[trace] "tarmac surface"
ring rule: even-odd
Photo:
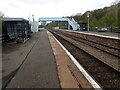
[[[33,43],[32,41],[32,46],[30,42],[28,46],[29,47],[29,49],[26,55],[23,61],[22,59],[20,62],[16,67],[12,67],[12,66],[7,64],[7,66],[9,66],[13,68],[7,70],[5,66],[4,68],[2,69],[7,71],[5,72],[10,72],[15,69],[17,68],[19,69],[16,72],[15,75],[9,83],[6,88],[60,88],[60,85],[57,73],[57,69],[54,55],[48,38],[46,31],[43,30],[43,31],[37,33],[37,37],[33,38],[36,40],[32,40],[35,42]],[[20,64],[20,67],[19,68],[18,67]],[[28,40],[26,43],[29,42]],[[31,46],[30,48],[29,45]],[[8,74],[4,75],[5,76]],[[7,58],[6,60],[8,60]],[[4,63],[5,65],[5,62]]]
[[[17,44],[15,42],[5,43],[2,45],[2,86],[5,87],[9,81],[14,75],[17,70],[24,61],[26,57],[34,45],[35,43],[38,39],[38,34],[36,33],[34,33],[32,37],[27,41],[25,43]]]

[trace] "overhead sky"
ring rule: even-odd
[[[82,15],[85,11],[92,10],[105,7],[105,6],[109,6],[113,3],[111,2],[115,2],[115,0],[0,0],[0,11],[1,11],[6,15],[4,16],[11,17],[20,17],[28,19],[29,16],[32,16],[33,13],[36,20],[37,19],[40,17],[55,17],[70,16],[78,13],[82,13]]]

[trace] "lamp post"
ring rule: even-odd
[[[87,14],[88,20],[88,32],[89,30],[89,13],[90,15],[89,11]]]
[[[33,22],[32,23],[32,30],[35,31],[35,30],[34,27],[35,29],[34,24],[34,15],[32,15]]]
[[[33,23],[34,21],[34,15],[32,15]]]

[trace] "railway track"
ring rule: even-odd
[[[105,38],[101,39],[100,37],[98,38],[99,37],[89,36],[91,37],[83,35],[82,36],[78,33],[69,32],[63,31],[56,31],[56,30],[53,32],[58,32],[56,33],[60,35],[58,36],[65,37],[63,38],[69,41],[74,44],[80,48],[93,56],[98,59],[105,63],[116,70],[120,72],[120,67],[119,62],[120,56],[119,52],[120,50],[118,41],[116,40],[111,41],[111,39],[109,39],[104,42],[102,42],[106,39]]]
[[[119,71],[118,71],[102,62],[101,60],[98,60],[98,58],[96,58],[90,54],[89,54],[83,50],[82,51],[81,47],[78,46],[80,45],[75,44],[74,40],[75,41],[76,41],[80,43],[80,41],[79,40],[74,38],[70,35],[71,36],[62,33],[58,31],[56,31],[50,30],[51,33],[65,46],[68,50],[78,61],[89,74],[93,77],[96,82],[98,82],[101,87],[105,89],[106,88],[120,88],[120,75]],[[114,55],[115,57],[117,56],[115,55]]]
[[[103,40],[102,39],[100,43],[100,39],[97,41],[93,40],[97,37],[93,37],[92,35],[92,38],[90,38],[87,36],[80,36],[82,37],[78,36],[81,35],[79,33],[69,32],[60,32],[59,30],[59,33],[68,37],[70,37],[75,40],[79,41],[88,45],[95,48],[100,49],[100,50],[108,53],[115,56],[120,57],[120,55],[118,53],[120,49],[119,44],[118,46],[118,42],[120,41],[116,40],[117,41],[112,43],[117,43],[117,45],[113,45],[112,47],[112,45],[108,43],[103,43],[105,44],[101,43],[101,42],[105,41]],[[109,41],[110,43],[112,42],[110,41]]]

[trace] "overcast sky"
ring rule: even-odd
[[[22,17],[27,19],[30,15],[31,17],[33,13],[35,17],[35,19],[38,19],[40,17],[55,17],[70,16],[74,14],[81,13],[83,14],[85,11],[92,10],[105,7],[106,6],[110,6],[112,2],[115,2],[115,0],[0,0],[0,11],[1,11],[6,15],[4,16],[15,17]]]

